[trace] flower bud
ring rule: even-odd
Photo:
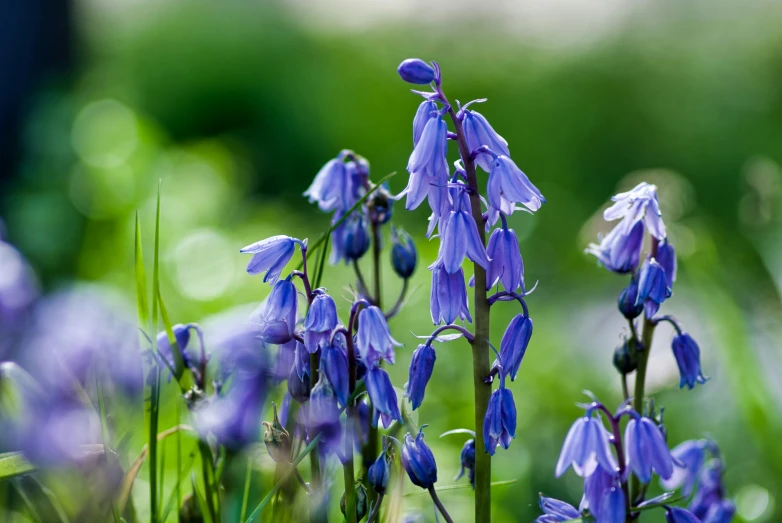
[[[361,482],[357,482],[354,489],[355,490],[356,506],[356,521],[361,521],[367,513],[367,509],[368,505],[367,500],[367,490]],[[344,516],[346,513],[346,497],[344,491],[340,500],[340,510]]]
[[[368,251],[370,244],[370,237],[366,218],[362,215],[356,213],[345,222],[344,250],[345,258],[350,261],[354,261],[359,259]]]
[[[384,494],[388,484],[390,476],[390,459],[385,448],[368,470],[368,483],[377,493]]]
[[[425,489],[432,487],[437,481],[437,466],[432,451],[425,442],[422,427],[415,439],[408,433],[405,437],[401,455],[402,464],[410,479],[413,484]]]
[[[417,263],[417,253],[415,245],[409,234],[401,228],[392,227],[391,237],[392,243],[391,255],[393,268],[397,275],[405,279],[410,277],[415,270]]]
[[[273,422],[270,423],[265,421],[261,423],[266,427],[264,434],[264,442],[270,455],[275,462],[289,463],[291,455],[291,443],[289,434],[279,421],[277,411],[276,404],[272,403],[273,407]]]
[[[643,311],[643,304],[636,304],[638,292],[638,284],[637,279],[634,275],[627,287],[623,289],[618,298],[618,307],[623,316],[629,320],[632,320],[639,316]]]
[[[417,84],[427,84],[435,80],[435,73],[432,67],[421,59],[414,58],[405,60],[398,66],[398,72],[401,78],[408,83]]]
[[[288,379],[288,390],[291,396],[299,403],[303,403],[309,400],[311,388],[309,376],[305,373],[300,376],[296,369],[295,365],[291,370]]]
[[[620,346],[615,349],[613,357],[613,363],[618,372],[623,375],[629,374],[637,369],[637,349],[635,340],[631,338],[632,339],[626,339]]]
[[[468,473],[468,477],[473,488],[475,488],[475,462],[476,456],[475,443],[475,439],[470,439],[465,442],[460,455],[461,470],[455,479],[461,479],[466,469]]]
[[[369,200],[367,205],[370,221],[375,224],[382,225],[388,222],[392,216],[392,208],[394,200],[388,190],[387,184],[384,184],[376,189]]]

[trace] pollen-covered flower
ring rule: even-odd
[[[555,470],[555,474],[558,478],[572,465],[576,474],[582,477],[587,477],[592,475],[599,465],[609,472],[617,469],[616,461],[609,448],[608,436],[602,423],[597,418],[587,415],[578,419],[571,427],[565,439]]]
[[[512,439],[515,438],[516,426],[516,408],[512,393],[505,385],[503,376],[500,381],[500,387],[492,393],[489,403],[484,421],[483,430],[485,445],[485,451],[494,456],[497,446],[501,446],[505,449],[509,448]]]
[[[418,346],[413,353],[411,360],[409,371],[409,379],[405,386],[405,395],[410,399],[413,410],[417,409],[421,404],[424,397],[426,386],[431,377],[436,357],[435,349],[428,343]]]
[[[422,488],[427,489],[433,486],[437,481],[437,466],[432,452],[424,440],[423,427],[421,427],[418,434],[414,440],[410,433],[406,434],[402,448],[401,457],[402,464],[412,483]]]
[[[358,316],[359,325],[356,337],[356,345],[362,361],[368,368],[376,364],[382,359],[393,365],[395,360],[394,346],[402,346],[391,335],[386,319],[382,311],[377,306],[369,306],[361,311]]]
[[[642,483],[648,483],[651,479],[653,471],[665,480],[671,478],[673,471],[673,459],[665,441],[663,434],[654,421],[647,417],[630,418],[625,430],[625,443],[627,451],[627,465],[635,474]]]
[[[468,306],[468,299],[463,270],[459,268],[455,273],[449,273],[440,264],[430,269],[432,273],[432,282],[430,298],[430,312],[435,325],[443,323],[450,324],[459,319],[472,322]]]
[[[690,390],[694,387],[696,383],[705,383],[706,379],[702,374],[700,362],[700,349],[694,339],[687,333],[684,332],[674,337],[672,343],[672,350],[678,366],[680,374],[680,388],[687,386]]]
[[[638,294],[636,298],[636,305],[643,305],[647,318],[652,318],[664,301],[672,295],[671,288],[667,285],[666,274],[664,270],[661,266],[653,257],[645,261],[640,271],[638,289]]]
[[[247,266],[247,272],[252,275],[266,273],[263,281],[272,284],[276,283],[284,267],[289,261],[294,253],[296,243],[303,247],[304,243],[300,240],[282,235],[278,235],[260,241],[242,248],[239,252],[253,255]]]
[[[530,211],[536,212],[546,201],[542,194],[508,156],[501,154],[494,158],[491,166],[487,188],[487,198],[491,207],[511,214],[516,203],[520,203]],[[510,204],[510,213],[506,211]]]
[[[469,150],[472,152],[483,146],[487,146],[495,154],[510,157],[507,141],[495,131],[483,115],[477,112],[463,109],[463,126],[465,138]],[[475,163],[488,173],[491,169],[492,165],[492,156],[485,154],[480,154],[475,158]]]
[[[405,279],[410,277],[415,270],[417,263],[417,253],[415,245],[409,234],[402,229],[392,226],[391,231],[391,238],[392,244],[391,253],[392,267],[398,276]]]
[[[414,58],[412,59],[406,59],[399,65],[397,70],[401,78],[408,83],[419,84],[427,84],[435,80],[435,72],[432,67],[421,59]]]
[[[283,344],[289,342],[293,337],[297,319],[297,308],[298,300],[296,288],[289,277],[275,283],[269,296],[256,312],[256,321],[260,329],[260,336],[264,342],[272,344]]]
[[[486,290],[490,289],[500,281],[507,292],[515,292],[520,286],[524,291],[524,267],[517,238],[513,229],[507,228],[507,224],[503,221],[503,226],[494,230],[489,239],[486,251],[490,261],[486,276]]]
[[[523,314],[518,314],[510,322],[501,340],[500,359],[503,363],[501,372],[503,376],[510,376],[512,382],[515,380],[521,363],[526,352],[533,330],[533,324],[531,319]],[[498,361],[495,361],[493,366],[497,366]]]
[[[391,420],[401,420],[401,415],[398,406],[396,393],[386,371],[379,367],[375,367],[368,369],[364,377],[367,390],[372,401],[372,404],[377,411],[383,415],[385,424]]]
[[[303,326],[304,332],[304,342],[307,349],[310,353],[314,353],[319,349],[328,345],[331,334],[339,322],[337,315],[336,305],[332,297],[326,293],[323,289],[319,289],[313,292],[315,295],[310,305],[305,318]]]

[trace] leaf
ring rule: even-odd
[[[21,452],[9,452],[7,453],[0,454],[0,479],[6,479],[26,474],[35,470],[35,467],[26,460]]]
[[[461,428],[457,429],[455,429],[445,432],[440,435],[440,438],[450,435],[457,434],[466,434],[472,436],[474,439],[476,435],[475,432],[469,429]]]
[[[176,380],[184,387],[183,390],[188,390],[180,381],[184,373],[184,361],[173,330],[171,321],[161,295],[158,288],[157,298],[160,309],[160,314],[167,336],[171,349],[172,356],[174,361],[174,365],[173,374]]]
[[[464,336],[464,334],[457,332],[458,333],[445,334],[439,335],[432,339],[432,341],[441,342],[446,342],[456,340]],[[421,339],[429,339],[431,335],[425,335],[421,336],[419,335],[415,335],[416,338]]]
[[[139,317],[139,321],[142,331],[149,322],[148,301],[142,248],[140,219],[138,211],[136,213],[135,236],[135,273],[138,313]]]
[[[463,484],[449,485],[437,487],[437,492],[470,488],[472,488],[469,482]],[[517,483],[519,479],[511,479],[513,480],[508,480],[492,482],[491,485],[492,487],[509,485]],[[422,489],[419,491],[415,491],[404,495],[407,497],[423,494],[429,494],[428,490]]]

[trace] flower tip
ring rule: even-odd
[[[435,80],[435,70],[428,64],[422,60],[417,58],[404,59],[398,67],[397,71],[401,78],[408,83],[424,85],[429,83]]]

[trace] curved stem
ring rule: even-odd
[[[399,295],[394,305],[389,311],[384,314],[387,320],[395,316],[399,311],[405,300],[409,285],[409,278],[404,278],[402,287]]]
[[[448,513],[437,495],[435,490],[433,486],[430,486],[428,490],[431,497],[440,512],[448,523],[453,523],[453,520]]]
[[[439,327],[431,334],[427,341],[428,344],[435,339],[440,333],[446,330],[451,329],[455,330],[463,334],[470,344],[474,343],[475,338],[473,334],[468,330],[464,327],[456,324],[448,324]]]
[[[371,302],[374,302],[374,298],[369,295],[369,289],[367,285],[364,277],[357,260],[354,260],[352,265],[358,281],[360,287],[359,291],[369,297]]]
[[[375,503],[367,519],[367,523],[372,523],[379,514],[379,508],[384,498],[384,494],[379,494]]]

